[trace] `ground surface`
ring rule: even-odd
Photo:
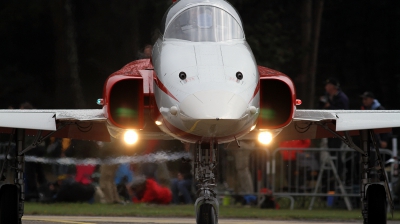
[[[22,224],[45,224],[54,223],[87,224],[104,224],[102,223],[115,224],[129,223],[140,224],[195,224],[195,220],[192,218],[150,218],[128,217],[98,217],[76,216],[24,216]],[[348,224],[363,223],[360,221],[337,222],[327,221],[289,221],[265,220],[243,219],[220,219],[219,224],[286,224],[318,224],[316,223],[325,224]],[[400,223],[399,221],[388,221],[388,224]]]

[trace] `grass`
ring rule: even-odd
[[[25,203],[25,214],[30,215],[71,215],[94,216],[125,216],[148,217],[194,217],[194,209],[193,205],[175,205],[164,206],[158,205],[136,204],[119,205],[119,204],[108,205],[102,204],[69,204],[65,203],[55,204]],[[333,220],[337,221],[352,220],[361,220],[361,212],[358,210],[350,211],[334,209],[316,209],[311,211],[302,209],[297,209],[293,210],[283,209],[278,210],[231,206],[228,207],[220,206],[220,218],[227,218],[265,219],[276,220]],[[388,214],[388,220],[400,220],[400,211],[396,211],[393,219]]]

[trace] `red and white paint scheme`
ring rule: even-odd
[[[162,34],[154,45],[151,61],[144,60],[133,62],[111,76],[107,81],[104,94],[104,105],[106,117],[110,120],[111,125],[126,128],[125,124],[116,123],[111,111],[113,106],[113,101],[110,97],[110,92],[118,82],[132,82],[132,79],[143,79],[145,94],[154,99],[147,102],[154,112],[151,117],[163,132],[177,139],[191,143],[202,142],[211,140],[220,143],[230,142],[241,138],[255,128],[259,120],[259,129],[280,129],[288,125],[293,120],[296,104],[295,91],[293,83],[288,77],[281,73],[264,67],[258,66],[250,48],[246,41],[241,20],[235,9],[227,1],[213,1],[188,0],[176,2],[167,12],[164,17],[161,30]],[[264,107],[267,112],[268,118],[260,120],[259,115]],[[140,104],[140,110],[145,107],[139,98],[136,102]],[[145,115],[139,117],[143,121]],[[139,129],[144,126],[141,122]]]

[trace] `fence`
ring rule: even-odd
[[[265,149],[257,148],[246,154],[238,156],[248,158],[247,164],[248,169],[244,174],[250,173],[253,189],[252,194],[258,197],[258,204],[260,204],[266,194],[270,194],[262,189],[271,189],[275,198],[288,198],[290,201],[290,208],[293,209],[295,202],[300,202],[302,207],[308,205],[309,210],[313,208],[316,199],[332,205],[333,198],[341,198],[345,207],[349,210],[359,203],[360,158],[360,154],[351,149],[332,149],[310,148],[303,149],[291,148],[279,148],[271,152]],[[137,156],[116,158],[113,160],[84,160],[62,159],[45,159],[27,156],[26,159],[31,162],[39,162],[49,164],[73,164],[88,163],[93,164],[114,163],[147,161],[148,158],[155,161],[172,161],[190,157],[185,153],[156,154],[145,156]],[[234,177],[229,176],[233,173],[238,173],[236,161],[233,155],[235,150],[219,150],[221,160],[218,172],[218,184],[225,183],[230,177],[232,182],[240,182]],[[392,157],[392,150],[381,149],[382,160],[390,162]],[[393,176],[394,166],[388,166],[386,170],[390,175],[389,181],[394,183],[397,179]],[[0,151],[3,155],[8,144],[0,144]],[[376,173],[372,172],[371,177],[376,179]],[[0,157],[0,167],[4,159]],[[240,190],[238,194],[249,194],[249,192],[241,193]],[[246,167],[242,163],[241,168]],[[241,151],[250,149],[240,149]],[[286,153],[288,156],[282,156]],[[373,157],[376,154],[371,153]]]
[[[333,149],[311,148],[302,149],[294,148],[279,148],[271,152],[265,149],[253,149],[249,159],[249,173],[252,178],[254,187],[253,194],[258,196],[258,200],[259,204],[267,193],[261,189],[270,188],[275,198],[285,198],[289,199],[291,209],[295,208],[295,202],[302,207],[307,207],[311,210],[315,205],[316,200],[326,206],[337,206],[344,207],[351,211],[355,207],[359,206],[360,189],[360,154],[352,149],[348,148],[342,149]],[[392,150],[380,149],[381,155],[384,162],[392,160]],[[388,165],[385,170],[389,173],[389,182],[395,182],[396,178],[393,175],[393,166]],[[226,169],[234,169],[234,162],[223,164]],[[371,179],[378,181],[378,177],[376,171],[371,171]],[[376,160],[374,150],[371,150],[372,161]],[[237,194],[247,194],[249,193],[237,192]],[[227,176],[220,179],[226,181]],[[224,175],[229,176],[233,171]],[[370,167],[375,166],[371,162]]]
[[[359,188],[360,186],[360,154],[351,149],[332,149],[310,148],[305,149],[291,148],[278,148],[272,153],[271,162],[272,160],[271,188],[275,197],[286,197],[294,201],[294,198],[307,197],[311,199],[309,203],[309,209],[313,208],[316,197],[322,198],[326,198],[328,206],[333,206],[334,197],[339,197],[343,199],[344,205],[348,210],[352,210],[353,205],[358,205],[360,194]],[[382,160],[387,161],[392,158],[392,150],[381,149]],[[371,179],[378,180],[377,172],[371,171]],[[286,153],[292,155],[292,157],[282,156]],[[375,158],[375,154],[371,153],[373,158]],[[389,180],[394,181],[393,177]],[[376,164],[370,164],[371,167]]]

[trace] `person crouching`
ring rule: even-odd
[[[134,181],[128,184],[129,191],[132,196],[132,201],[136,203],[143,203],[164,204],[169,204],[172,199],[172,194],[170,189],[162,186],[158,184],[155,180],[151,179],[147,179],[143,176],[135,177]]]

